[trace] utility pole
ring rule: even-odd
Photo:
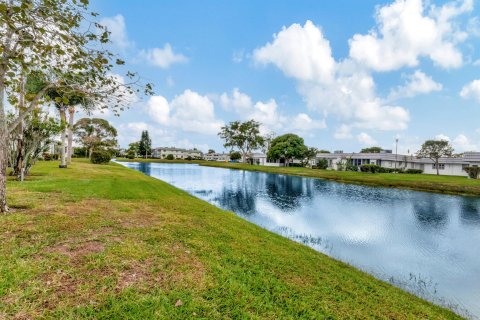
[[[396,146],[395,161],[395,168],[397,168],[397,164],[398,150],[398,143],[399,139],[397,137],[396,139]]]

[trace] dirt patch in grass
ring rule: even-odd
[[[44,249],[44,252],[47,253],[61,254],[66,256],[72,259],[78,259],[82,258],[87,255],[92,254],[103,252],[105,250],[105,246],[102,242],[95,240],[91,241],[87,241],[77,245],[70,243],[63,243],[48,247]]]

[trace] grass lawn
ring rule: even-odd
[[[304,176],[332,180],[340,182],[370,185],[388,187],[394,187],[410,189],[433,192],[455,194],[476,195],[480,195],[480,180],[470,179],[466,177],[452,176],[441,176],[426,174],[405,174],[383,173],[374,174],[368,173],[345,171],[322,170],[297,167],[270,167],[237,163],[213,162],[202,161],[201,164],[207,166],[256,171]]]
[[[92,165],[84,161],[76,161],[67,169],[58,169],[58,162],[38,162],[27,182],[8,181],[9,200],[14,212],[0,217],[0,319],[58,318],[63,319],[93,318],[98,319],[308,319],[458,319],[456,315],[304,246],[262,229],[229,212],[217,208],[167,184],[116,164]]]

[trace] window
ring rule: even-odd
[[[444,170],[445,168],[445,164],[439,164],[439,170]],[[436,165],[434,163],[432,166],[432,169],[436,169]]]

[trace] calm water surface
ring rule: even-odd
[[[343,184],[319,179],[206,167],[190,164],[123,163],[122,164],[169,183],[217,206],[231,211],[260,226],[305,244],[332,257],[342,260],[420,296],[463,312],[468,311],[473,318],[480,317],[480,198],[444,195],[421,192]]]

